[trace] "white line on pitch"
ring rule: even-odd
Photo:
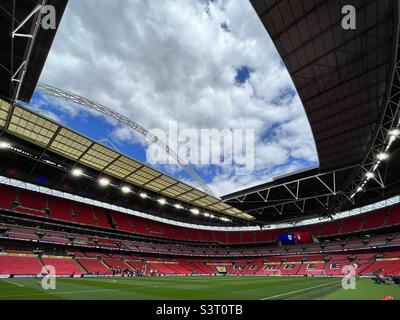
[[[285,293],[268,297],[260,299],[261,300],[268,300],[284,296],[289,295],[300,292],[316,288],[330,285],[335,284],[337,284],[337,282],[328,282],[330,283],[326,283],[318,285],[311,287],[301,289]]]
[[[6,280],[4,280],[4,282],[12,284],[20,287],[24,287],[22,284],[16,283],[12,281]]]
[[[106,291],[114,291],[118,289],[100,289],[98,290],[92,290],[72,291],[66,291],[56,292],[58,291],[52,292],[44,292],[36,293],[24,294],[10,295],[0,296],[0,299],[4,297],[23,297],[34,296],[51,295],[66,294],[85,293],[105,292]]]

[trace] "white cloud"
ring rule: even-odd
[[[264,27],[248,1],[228,0],[211,2],[179,0],[173,1],[114,0],[81,0],[69,2],[54,44],[42,75],[41,81],[79,94],[111,107],[147,128],[167,128],[169,121],[176,120],[180,128],[233,128],[254,129],[256,136],[256,173],[247,177],[235,177],[232,170],[222,167],[210,183],[221,193],[230,192],[251,184],[261,183],[276,173],[282,173],[301,167],[301,160],[316,161],[316,152],[310,128],[300,101],[297,97],[276,103],[283,91],[294,86],[275,48]],[[131,134],[126,128],[116,125],[112,137],[118,141],[143,142],[141,138]],[[235,82],[236,69],[245,65],[252,70],[250,79],[239,87]],[[75,117],[83,110],[61,103],[64,110]],[[230,33],[221,28],[221,23],[227,23]]]

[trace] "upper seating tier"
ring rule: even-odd
[[[86,204],[14,187],[0,184],[0,209],[9,210],[31,215],[45,217],[49,219],[94,226],[110,229],[115,229],[130,233],[177,240],[196,242],[214,242],[222,244],[244,244],[276,242],[280,234],[290,231],[308,231],[315,237],[325,237],[340,234],[348,234],[360,231],[378,229],[384,227],[400,224],[400,204],[390,207],[344,219],[323,223],[298,227],[292,230],[284,229],[253,231],[217,231],[201,230],[171,225],[119,212],[104,209]],[[20,205],[12,205],[14,201]]]

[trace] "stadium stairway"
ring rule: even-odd
[[[112,215],[111,214],[107,216],[109,223],[112,229],[118,229],[117,223],[116,222]]]
[[[86,274],[89,273],[88,270],[86,270],[82,264],[76,259],[74,258],[73,260],[79,269],[81,270],[82,274]]]
[[[356,269],[356,273],[359,274],[363,274],[365,270],[370,269],[371,266],[375,263],[375,259],[373,259],[373,260],[366,263],[360,266],[360,267]]]
[[[123,270],[128,269],[132,269],[124,260],[120,258],[118,259],[108,258],[104,258],[102,261],[106,264],[107,264],[109,268],[119,268]]]
[[[131,269],[135,270],[142,273],[145,273],[145,266],[143,262],[143,261],[134,260],[130,260],[126,259],[125,262],[125,263],[129,265]]]
[[[101,263],[99,259],[95,258],[77,258],[78,262],[86,269],[88,273],[94,273],[107,274],[111,274],[111,271]]]
[[[101,258],[100,260],[99,258],[99,261],[105,268],[111,272],[111,268],[102,260],[105,258]]]

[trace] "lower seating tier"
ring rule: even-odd
[[[102,275],[121,274],[129,272],[139,275],[212,275],[220,273],[226,273],[232,275],[297,276],[327,276],[340,277],[344,275],[343,266],[354,266],[358,275],[371,276],[377,274],[388,276],[400,276],[400,252],[395,252],[362,254],[358,254],[316,255],[298,256],[296,259],[292,257],[258,258],[250,260],[227,258],[220,260],[187,258],[164,258],[151,256],[147,257],[127,256],[121,259],[105,258],[84,258],[80,256],[76,258],[56,256],[37,256],[32,253],[18,253],[14,251],[0,254],[0,274],[35,275],[42,273],[42,266],[51,266],[55,268],[56,275],[66,275],[97,274]]]

